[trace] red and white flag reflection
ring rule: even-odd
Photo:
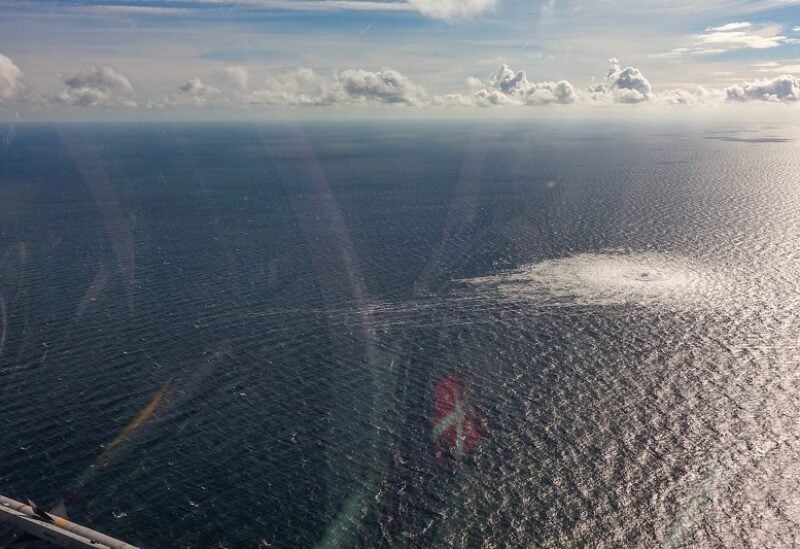
[[[459,373],[452,373],[439,381],[434,390],[434,404],[432,421],[433,425],[433,440],[437,450],[437,455],[442,455],[443,451],[448,451],[457,458],[461,458],[475,449],[481,438],[481,427],[479,418],[474,414],[470,408],[463,378]]]

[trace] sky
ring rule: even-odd
[[[560,116],[595,109],[717,109],[782,108],[788,117],[800,115],[800,0],[405,0],[1,0],[0,5],[0,119],[68,119],[252,117],[307,113],[328,116],[429,116],[431,112],[486,116],[532,113]]]

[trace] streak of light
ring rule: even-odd
[[[123,429],[108,445],[98,461],[102,465],[106,464],[110,455],[113,451],[131,438],[157,411],[165,400],[166,396],[171,388],[172,382],[165,382],[150,401]]]
[[[359,32],[359,36],[362,36],[367,32],[375,25],[376,21],[377,20],[373,20],[363,29]]]
[[[108,269],[105,264],[101,262],[96,275],[81,300],[76,310],[76,319],[82,318],[87,309],[95,302],[107,286],[110,276]]]
[[[4,297],[0,293],[0,315],[2,318],[2,331],[0,334],[0,357],[2,357],[3,352],[5,345],[6,338],[8,326],[7,312]]]
[[[67,497],[68,501],[78,499],[97,473],[98,469],[106,467],[115,451],[134,436],[160,408],[165,401],[172,386],[172,380],[163,384],[153,397],[129,423],[112,439],[98,459],[79,476]]]
[[[88,189],[96,208],[99,213],[111,243],[114,254],[117,260],[117,266],[126,292],[129,310],[134,310],[135,272],[135,241],[127,218],[120,202],[113,190],[112,181],[106,172],[105,166],[101,158],[92,147],[79,147],[74,144],[87,141],[87,136],[62,131],[62,140],[71,156],[74,164]]]

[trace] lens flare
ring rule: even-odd
[[[167,395],[171,388],[171,382],[166,382],[143,409],[139,412],[135,418],[129,422],[123,430],[110,442],[98,461],[103,466],[107,464],[110,456],[116,449],[127,441],[137,433],[142,427],[158,410],[165,400]]]
[[[5,345],[7,333],[8,325],[6,306],[4,298],[0,293],[0,315],[2,318],[2,332],[0,332],[0,357],[2,357]]]

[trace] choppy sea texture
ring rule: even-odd
[[[63,499],[72,518],[144,547],[786,547],[798,545],[800,459],[800,298],[800,171],[797,127],[606,124],[546,126],[528,122],[514,125],[416,124],[7,126],[0,161],[0,493],[50,506]],[[482,439],[475,452],[458,461],[436,458],[432,438],[432,393],[438,381],[453,373],[465,379],[470,417],[481,418]]]

